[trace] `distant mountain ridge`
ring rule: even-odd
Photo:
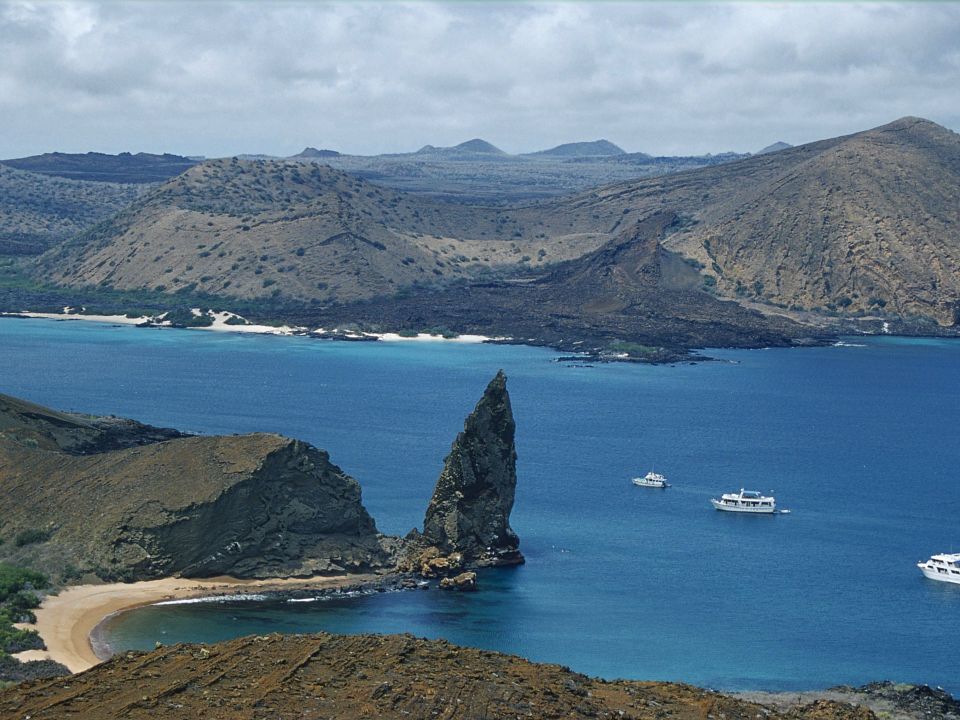
[[[124,183],[155,183],[164,181],[183,172],[198,163],[186,157],[169,154],[159,155],[141,152],[134,154],[126,152],[115,155],[94,152],[82,153],[70,153],[52,152],[36,156],[4,160],[0,163],[17,169],[66,178],[101,182]]]
[[[646,346],[697,347],[699,342],[748,343],[778,344],[824,331],[736,312],[715,300],[730,300],[772,315],[792,312],[817,313],[818,323],[834,323],[831,317],[874,318],[873,330],[890,326],[908,332],[953,332],[960,321],[960,205],[960,136],[927,120],[907,117],[875,129],[672,174],[611,184],[549,201],[498,208],[438,203],[383,188],[317,163],[210,161],[165,184],[107,223],[44,255],[35,266],[36,277],[70,286],[153,290],[171,293],[187,290],[243,299],[284,298],[302,304],[304,318],[362,319],[365,324],[438,325],[501,334],[496,322],[544,342],[572,342],[578,332],[600,343],[633,338]],[[640,283],[648,271],[622,262],[631,245],[620,242],[626,229],[653,216],[673,218],[655,235],[673,260],[654,266],[669,282],[665,287]],[[464,162],[465,172],[474,172],[477,164]],[[672,298],[664,289],[686,293]]]

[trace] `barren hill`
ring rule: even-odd
[[[721,181],[699,209],[687,202],[685,210],[700,222],[669,239],[668,246],[703,262],[716,277],[719,291],[730,297],[744,297],[806,309],[858,312],[933,319],[942,325],[955,325],[960,319],[960,136],[931,122],[915,118],[905,118],[888,125],[837,140],[786,149],[727,167],[755,170],[757,177],[736,191]]]
[[[577,256],[603,242],[601,236],[547,217],[527,224],[524,215],[507,210],[447,205],[389,190],[324,166],[289,162],[241,161],[234,159],[203,163],[158,188],[115,217],[42,257],[36,277],[70,286],[104,286],[119,289],[154,289],[171,293],[186,289],[228,297],[263,298],[281,294],[288,298],[332,302],[391,295],[412,285],[431,285],[474,276],[489,270],[541,264]],[[549,251],[528,253],[528,245],[544,248],[549,238]]]
[[[784,308],[858,317],[870,314],[908,331],[952,331],[960,317],[960,136],[926,120],[905,118],[880,128],[686,172],[609,185],[561,199],[507,208],[444,204],[390,190],[324,166],[298,163],[215,161],[203,164],[160,187],[122,213],[40,258],[35,276],[65,285],[198,292],[236,298],[287,298],[347,320],[387,321],[405,316],[421,328],[445,325],[457,330],[484,324],[494,335],[509,332],[499,320],[537,317],[535,339],[557,334],[571,342],[602,336],[658,345],[721,338],[712,332],[690,332],[659,320],[696,318],[701,328],[717,325],[734,344],[809,333],[775,320],[765,323],[713,301],[702,291],[774,312]],[[660,212],[672,215],[659,244],[700,269],[697,277],[671,261],[671,278],[683,276],[683,298],[666,293],[675,287],[649,284],[643,301],[623,302],[623,286],[609,298],[616,254],[592,255],[627,229]],[[529,283],[533,291],[511,289],[486,299],[491,282]],[[558,275],[551,272],[567,262],[584,264]],[[377,299],[404,300],[396,308]],[[454,315],[449,309],[465,305],[468,312]],[[361,314],[346,319],[347,307]]]

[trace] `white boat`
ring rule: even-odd
[[[642,477],[637,477],[632,479],[632,484],[642,487],[663,488],[670,487],[664,475],[651,471]]]
[[[733,493],[723,494],[720,499],[711,499],[711,503],[715,509],[723,511],[762,514],[776,514],[776,505],[775,498],[771,496],[764,496],[758,491],[748,491],[741,488],[740,493]]]
[[[960,584],[960,553],[954,554],[940,554],[934,555],[927,561],[918,562],[917,566],[926,578],[939,581]]]

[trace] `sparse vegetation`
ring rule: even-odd
[[[20,532],[15,536],[14,541],[15,546],[19,547],[44,542],[49,539],[52,533],[48,530],[37,528],[32,528]]]

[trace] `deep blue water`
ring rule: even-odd
[[[960,550],[960,342],[874,338],[857,347],[711,352],[723,362],[654,367],[618,364],[585,368],[554,362],[555,353],[534,348],[443,344],[359,344],[0,318],[0,390],[58,408],[134,417],[151,423],[208,433],[274,431],[310,440],[362,483],[365,502],[383,532],[400,534],[419,524],[449,444],[497,368],[506,369],[517,422],[519,484],[512,524],[521,538],[526,566],[482,573],[480,593],[466,595],[416,591],[318,603],[163,606],[130,612],[112,625],[110,641],[120,648],[275,631],[406,632],[516,653],[600,676],[682,680],[727,689],[800,689],[886,678],[935,684],[960,693],[960,588],[924,580],[913,564],[935,552]],[[743,486],[773,492],[792,515],[742,518],[711,510],[708,498]],[[666,491],[635,488],[628,479],[653,467],[675,484]]]

